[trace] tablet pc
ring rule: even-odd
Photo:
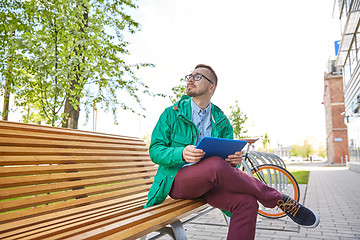
[[[196,147],[198,149],[202,149],[205,153],[204,159],[205,158],[213,156],[218,156],[224,158],[222,159],[226,159],[229,155],[233,155],[236,151],[241,151],[247,143],[246,141],[227,139],[221,138],[205,137],[200,140]]]

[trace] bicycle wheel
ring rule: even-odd
[[[300,194],[300,190],[297,182],[293,175],[285,169],[276,165],[270,164],[265,164],[255,167],[257,168],[252,169],[252,173],[254,177],[262,181],[268,185],[276,189],[280,192],[289,196],[295,200],[299,201]],[[267,208],[259,203],[259,208],[258,213],[262,216],[269,218],[281,218],[287,215],[280,209],[276,207],[274,208]]]

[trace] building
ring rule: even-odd
[[[360,63],[360,28],[359,30],[360,22],[360,0],[337,0],[335,6],[334,12],[338,12],[339,14],[340,24],[342,36],[335,64],[336,67],[341,67],[343,70],[343,79],[344,97],[345,109],[344,114],[345,120],[348,130],[349,160],[348,166],[351,169],[360,171]]]
[[[280,144],[277,145],[279,146],[275,149],[274,150],[274,154],[278,156],[283,160],[286,161],[290,161],[291,156],[290,152],[291,148],[291,146],[289,146],[285,147]]]
[[[326,137],[327,158],[329,163],[336,164],[345,164],[348,160],[348,142],[347,127],[344,121],[345,117],[344,116],[345,106],[344,102],[343,81],[341,71],[337,71],[337,68],[333,68],[335,61],[329,61],[329,73],[325,73],[324,80],[324,101],[326,125]]]

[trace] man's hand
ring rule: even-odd
[[[205,152],[201,149],[196,149],[194,145],[189,145],[185,147],[182,153],[183,158],[186,162],[191,163],[197,162],[201,160],[201,159],[205,154]]]
[[[237,153],[236,151],[234,155],[229,155],[228,158],[224,159],[228,162],[233,166],[236,166],[242,162],[243,155],[243,151],[238,151]]]

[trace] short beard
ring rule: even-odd
[[[197,92],[192,92],[187,90],[186,93],[189,97],[199,97],[204,95],[208,92],[205,91],[196,93]]]

